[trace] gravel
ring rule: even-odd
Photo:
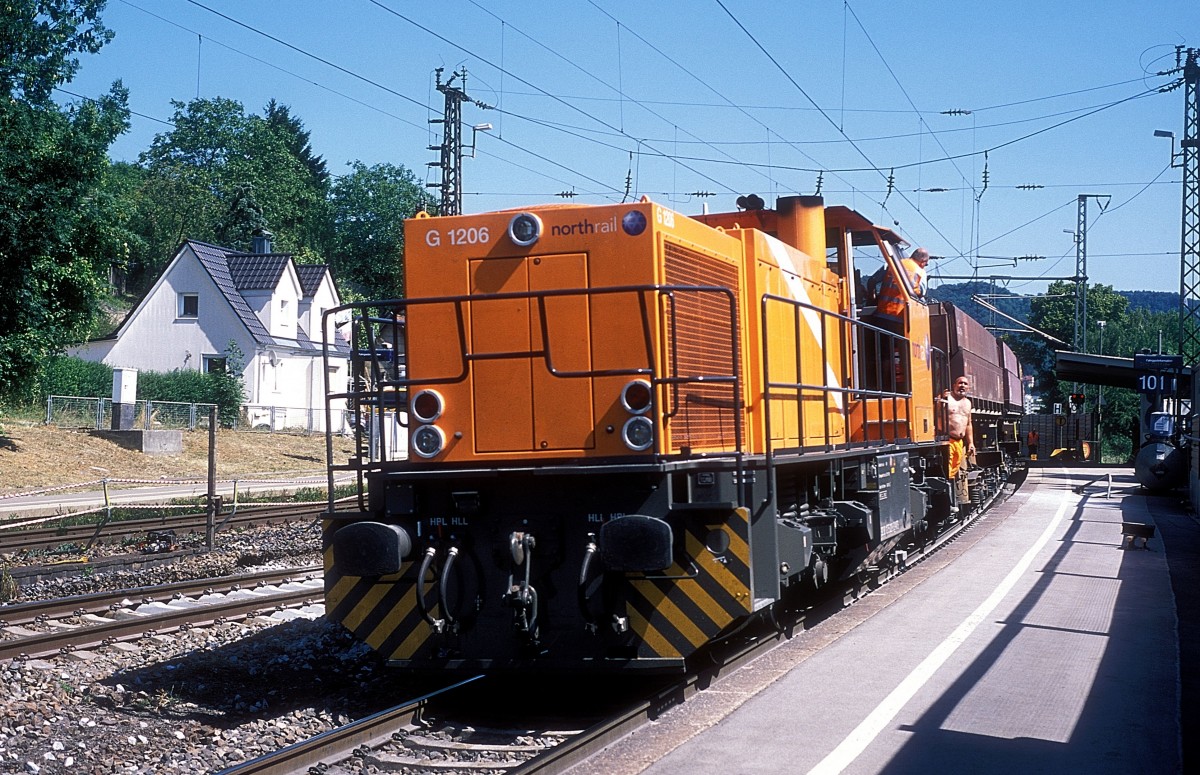
[[[218,532],[214,552],[204,552],[204,535],[195,534],[177,537],[178,549],[195,553],[158,566],[78,574],[21,584],[13,602],[47,599],[160,584],[199,578],[229,576],[272,567],[285,567],[321,564],[320,532],[308,523],[290,523]],[[89,554],[92,561],[122,553],[119,545],[96,545]],[[5,564],[16,565],[44,562],[44,558],[19,552]],[[155,555],[138,554],[136,560],[151,560]]]
[[[325,622],[319,605],[297,619],[278,614],[155,636],[43,660],[14,661],[0,664],[0,773],[191,773],[215,771],[276,749],[389,706],[421,691],[385,668],[381,659],[338,625]],[[222,536],[219,549],[210,555],[188,557],[173,565],[42,582],[21,590],[20,600],[53,597],[259,569],[264,563],[292,565],[319,562],[319,538],[315,533],[287,525],[252,529]]]

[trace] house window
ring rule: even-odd
[[[209,355],[203,356],[203,367],[204,373],[226,373],[227,369],[227,357],[223,356]]]
[[[287,299],[282,299],[280,302],[280,327],[291,327],[291,321],[288,316],[288,309],[289,303]]]
[[[183,318],[198,318],[198,303],[199,299],[198,294],[192,293],[179,293],[178,317]]]

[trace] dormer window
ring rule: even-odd
[[[291,321],[288,315],[289,300],[283,298],[280,302],[280,327],[291,327]]]
[[[198,294],[192,293],[178,293],[178,304],[177,317],[182,318],[193,319],[198,318],[198,306],[199,298]]]

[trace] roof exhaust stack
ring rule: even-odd
[[[252,251],[255,254],[270,254],[273,248],[272,244],[273,234],[269,231],[260,228],[255,230],[253,234]]]

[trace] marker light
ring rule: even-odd
[[[441,416],[443,409],[443,399],[437,391],[428,389],[423,389],[416,394],[410,404],[410,411],[417,420],[423,423],[429,423],[435,421]]]
[[[625,444],[633,451],[643,451],[648,449],[652,446],[654,439],[653,423],[648,418],[642,415],[638,415],[629,419],[622,428],[622,438]]]
[[[414,450],[420,457],[431,458],[441,452],[445,443],[445,436],[441,429],[433,425],[423,425],[415,429],[412,434],[412,445]]]
[[[527,247],[536,243],[542,234],[543,226],[541,219],[537,215],[530,213],[519,213],[512,218],[508,226],[507,235],[512,242],[521,247]]]
[[[632,414],[643,414],[651,407],[652,391],[649,382],[638,379],[630,382],[623,387],[621,395],[621,401],[624,408]]]

